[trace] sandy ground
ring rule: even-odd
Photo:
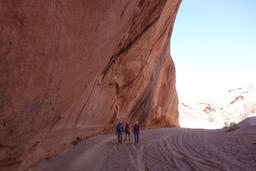
[[[39,171],[91,171],[95,170],[99,171],[106,170],[116,171],[125,170],[171,170],[194,171],[256,171],[256,127],[254,123],[250,124],[251,121],[256,122],[256,119],[241,123],[241,128],[237,130],[228,132],[221,130],[188,129],[180,128],[176,128],[154,129],[142,131],[141,136],[141,140],[139,145],[135,145],[131,142],[126,142],[122,144],[118,144],[115,135],[101,135],[82,142],[77,145],[71,150],[62,155],[47,161],[42,162],[32,170]]]

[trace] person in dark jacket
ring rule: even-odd
[[[138,121],[136,121],[133,127],[134,138],[135,144],[138,144],[139,142],[140,126],[140,125]]]
[[[116,127],[116,132],[118,140],[118,143],[122,144],[122,135],[124,131],[124,128],[122,123],[120,121]]]

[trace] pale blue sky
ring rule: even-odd
[[[212,87],[224,88],[234,88],[239,85],[256,82],[256,0],[183,0],[178,13],[174,27],[171,43],[171,53],[176,64],[178,93],[189,91],[193,88],[198,87],[198,90],[205,90],[201,92],[209,92]]]

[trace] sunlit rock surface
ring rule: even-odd
[[[227,124],[231,122],[237,123],[241,121],[250,116],[255,116],[256,112],[256,85],[252,85],[242,86],[241,87],[229,90],[221,95],[216,99],[209,99],[206,101],[196,102],[192,104],[181,102],[179,106],[180,110],[180,124],[182,127],[201,128],[221,128]]]
[[[175,68],[170,55],[170,38],[174,22],[180,1],[176,0],[91,0],[73,1],[63,0],[59,1],[53,0],[35,1],[1,0],[0,5],[0,80],[1,84],[0,109],[0,168],[21,170],[41,160],[60,153],[77,137],[83,138],[112,130],[113,125],[118,121],[129,121],[140,120],[145,127],[168,126],[178,126],[178,103],[175,86]]]

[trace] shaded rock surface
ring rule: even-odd
[[[119,120],[128,121],[140,120],[145,127],[168,126],[178,126],[178,103],[175,86],[175,68],[170,55],[170,38],[175,18],[180,2],[179,0],[100,0],[82,0],[78,1],[56,0],[33,1],[4,0],[0,2],[0,94],[0,168],[7,170],[23,170],[41,160],[58,154],[68,147],[72,141],[112,130],[113,125]]]

